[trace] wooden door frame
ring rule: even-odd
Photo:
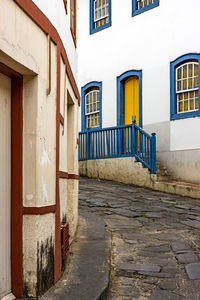
[[[23,205],[23,138],[23,76],[4,64],[0,62],[0,73],[1,73],[11,78],[11,292],[17,297],[23,297],[23,246],[22,241]]]
[[[133,76],[137,76],[139,80],[139,126],[142,127],[142,70],[130,70],[126,72],[117,77],[117,126],[124,125],[124,84],[127,79]]]

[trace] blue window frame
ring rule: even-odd
[[[111,0],[90,0],[90,34],[92,34],[99,31],[109,27],[111,26]]]
[[[159,0],[132,0],[132,16],[134,16],[142,13],[146,11],[156,7],[159,6]]]
[[[124,94],[124,84],[127,79],[133,76],[137,76],[139,80],[139,126],[142,127],[142,70],[130,70],[126,72],[117,77],[117,126],[124,125],[124,101],[125,103]]]
[[[200,54],[187,54],[178,58],[170,63],[170,120],[181,119],[191,117],[200,116],[199,90],[200,74]]]
[[[81,90],[81,119],[82,131],[86,130],[103,128],[102,127],[102,82],[93,81],[85,85]]]

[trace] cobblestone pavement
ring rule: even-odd
[[[143,188],[106,181],[99,181],[94,179],[80,178],[79,210],[89,211],[104,218],[107,229],[112,235],[110,284],[108,300],[126,300],[130,299],[147,300],[200,300],[200,200],[154,191]]]

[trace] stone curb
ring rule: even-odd
[[[46,293],[41,299],[42,300],[84,300],[98,300],[103,299],[109,283],[110,263],[111,239],[111,234],[105,230],[105,224],[102,218],[93,214],[80,210],[79,225],[75,239],[70,248],[70,252],[66,266],[66,269],[62,277],[57,284]]]

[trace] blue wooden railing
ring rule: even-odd
[[[134,119],[133,124],[100,129],[93,129],[85,131],[79,133],[79,161],[85,160],[100,159],[122,157],[134,157],[150,170],[152,174],[156,174],[156,134],[154,133],[150,135],[137,125]]]

